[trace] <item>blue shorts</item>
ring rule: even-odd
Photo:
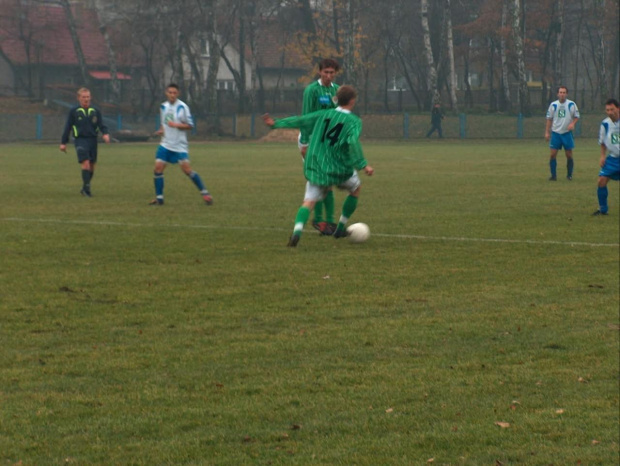
[[[166,163],[174,164],[185,161],[189,161],[188,152],[175,152],[167,149],[160,145],[157,151],[155,156],[156,160],[160,160]]]
[[[603,176],[618,181],[620,180],[620,158],[614,157],[608,155],[604,165],[599,172],[599,176]]]
[[[566,150],[572,150],[575,146],[572,132],[569,132],[561,134],[552,131],[550,142],[550,148],[555,150],[559,150],[563,148]]]

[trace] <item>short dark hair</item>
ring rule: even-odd
[[[333,68],[336,72],[339,71],[340,67],[337,61],[332,59],[326,58],[328,59],[324,59],[319,62],[319,70],[322,70],[326,68]]]
[[[344,106],[349,104],[351,100],[357,98],[357,92],[354,87],[348,85],[344,85],[338,88],[336,96],[338,101],[338,106]]]
[[[562,85],[558,86],[556,93],[557,92],[561,91],[559,90],[561,89],[565,89],[568,94],[569,91],[566,85]]]
[[[605,103],[606,107],[608,105],[613,105],[618,108],[618,107],[620,107],[619,101],[613,98],[609,98]]]
[[[178,90],[179,90],[179,86],[175,83],[171,83],[166,86],[166,89],[170,88],[174,88]]]

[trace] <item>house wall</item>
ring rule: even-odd
[[[15,81],[12,69],[11,68],[4,58],[0,57],[0,95],[14,95],[15,87]]]

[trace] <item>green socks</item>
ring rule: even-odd
[[[310,215],[310,211],[307,207],[302,206],[299,209],[296,216],[294,229],[293,234],[296,235],[301,236],[304,227]]]
[[[355,211],[357,207],[358,199],[357,197],[350,195],[345,199],[343,206],[342,213],[336,230],[344,230],[348,221],[348,220]]]

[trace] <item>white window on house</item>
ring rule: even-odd
[[[481,83],[481,80],[479,74],[475,73],[470,73],[468,77],[468,81],[470,85],[471,86],[475,87],[479,87]]]
[[[217,83],[217,89],[219,90],[223,90],[234,91],[235,89],[235,81],[233,80],[218,80]]]
[[[200,40],[201,50],[201,56],[205,58],[209,58],[210,56],[210,46],[208,41],[205,37]]]

